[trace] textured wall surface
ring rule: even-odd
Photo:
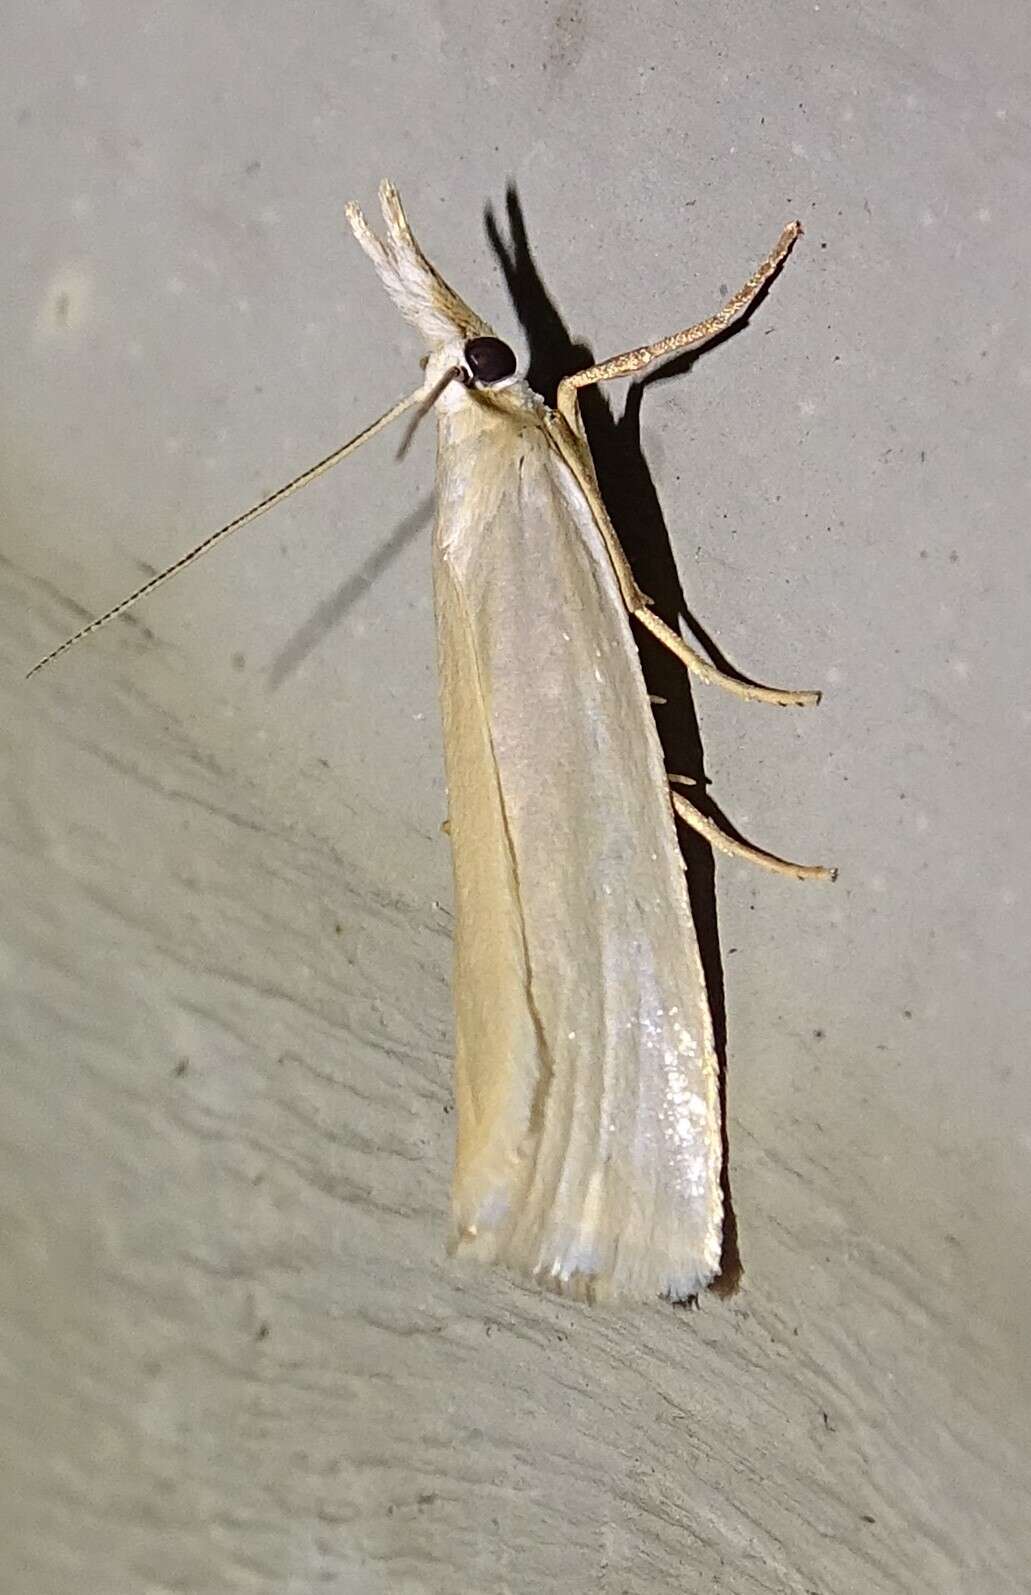
[[[1027,10],[1023,0],[621,5],[407,0],[370,6],[65,0],[7,16],[3,57],[2,676],[0,1203],[4,1587],[17,1595],[344,1591],[349,1595],[720,1592],[730,1595],[998,1595],[1027,1588],[1029,1231],[1027,450],[1031,360],[1024,289],[1031,210]],[[594,421],[600,461],[643,584],[688,610],[725,657],[763,679],[826,689],[820,710],[792,714],[673,684],[664,731],[698,761],[698,733],[719,809],[758,844],[841,866],[833,889],[787,882],[696,858],[696,891],[725,1018],[731,1169],[744,1275],[740,1291],[690,1311],[581,1309],[449,1263],[443,1245],[451,1138],[450,887],[428,579],[432,426],[400,465],[380,442],[28,684],[27,664],[203,534],[355,431],[418,380],[417,347],[342,225],[345,198],[371,203],[382,174],[398,180],[423,243],[462,293],[552,376],[576,340],[603,356],[712,310],[797,214],[807,235],[746,332]],[[501,257],[513,223],[527,233],[510,294]]]

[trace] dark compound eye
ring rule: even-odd
[[[494,385],[511,377],[516,372],[517,362],[514,351],[500,339],[493,337],[479,337],[467,341],[464,347],[464,355],[475,383],[487,386]]]

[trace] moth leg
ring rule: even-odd
[[[737,293],[732,296],[717,313],[680,332],[609,359],[567,377],[558,385],[557,410],[578,439],[586,446],[579,409],[578,389],[633,373],[670,354],[708,342],[748,309],[770,278],[777,272],[802,229],[797,221],[786,226],[772,252]],[[720,686],[742,698],[788,706],[805,706],[819,703],[820,692],[767,688],[740,681],[712,665],[649,609],[624,562],[614,553],[615,531],[606,536],[630,613],[655,635],[661,643],[701,679]]]
[[[816,690],[791,690],[759,686],[739,679],[722,671],[708,661],[671,628],[650,607],[631,608],[631,615],[650,631],[675,656],[702,680],[720,686],[742,699],[771,703],[782,706],[806,706],[818,704],[822,695]]]
[[[713,315],[681,331],[644,346],[615,356],[564,378],[558,386],[557,409],[577,436],[583,438],[577,395],[579,388],[635,373],[661,358],[708,342],[747,310],[786,258],[802,229],[800,222],[794,222],[786,226],[773,250],[743,286]]]
[[[802,879],[814,879],[835,880],[838,870],[820,866],[807,866],[788,861],[760,850],[727,835],[713,822],[677,793],[671,793],[671,800],[675,812],[682,821],[702,836],[715,848],[730,855],[747,859],[774,872]]]

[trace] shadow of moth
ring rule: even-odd
[[[639,371],[662,357],[703,344],[743,314],[784,261],[801,229],[789,224],[766,260],[720,311],[694,326],[565,378],[552,411],[519,375],[515,353],[448,286],[420,250],[392,184],[380,188],[385,235],[376,235],[356,206],[347,207],[351,227],[393,301],[427,345],[424,382],[365,431],[219,531],[40,661],[37,670],[236,530],[317,477],[405,412],[435,410],[438,424],[437,511],[433,555],[442,712],[455,888],[456,1146],[452,1191],[452,1250],[512,1269],[570,1296],[691,1299],[720,1271],[723,1212],[717,1057],[674,814],[719,848],[800,878],[829,877],[832,871],[773,858],[725,835],[670,786],[630,622],[632,616],[702,679],[746,698],[786,705],[814,704],[820,695],[754,686],[720,672],[659,619],[638,587],[601,499],[578,408],[578,389]]]

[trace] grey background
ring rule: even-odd
[[[107,3],[5,7],[3,412],[2,1308],[4,1581],[11,1591],[482,1592],[1000,1592],[1027,1588],[1028,1374],[1028,411],[1029,22],[1024,1],[689,5]],[[690,608],[733,663],[773,682],[826,689],[820,710],[793,714],[694,691],[714,799],[759,844],[841,866],[835,888],[800,887],[722,860],[715,871],[727,1020],[730,1141],[744,1286],[698,1311],[589,1311],[448,1263],[443,1250],[450,1143],[450,895],[429,585],[432,426],[399,466],[384,440],[27,685],[26,665],[193,541],[355,431],[418,380],[417,346],[345,232],[341,206],[395,177],[424,246],[463,295],[517,343],[520,329],[483,218],[515,182],[540,276],[571,333],[607,355],[709,312],[798,214],[807,234],[748,330],[642,398],[642,444]]]

